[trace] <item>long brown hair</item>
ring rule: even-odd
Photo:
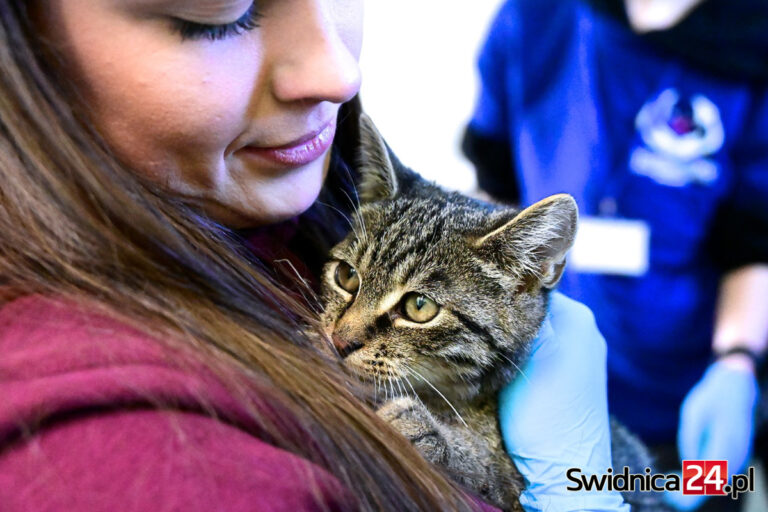
[[[258,404],[247,404],[262,432],[274,443],[323,466],[356,493],[364,510],[464,510],[476,508],[454,485],[422,459],[408,443],[377,418],[345,381],[343,372],[318,351],[305,333],[314,326],[313,314],[270,278],[268,269],[249,258],[237,237],[179,200],[145,182],[117,160],[87,121],[87,113],[35,31],[22,0],[0,0],[0,261],[0,285],[19,294],[41,293],[100,304],[153,333],[168,332],[194,349],[212,370],[237,367],[232,384],[246,382],[249,392],[237,397],[255,396],[281,418],[271,422],[258,413]],[[301,443],[285,432],[293,428],[309,434],[309,439]]]

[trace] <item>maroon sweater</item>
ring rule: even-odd
[[[333,475],[308,461],[274,446],[254,427],[250,429],[238,402],[210,372],[196,366],[180,353],[126,325],[73,304],[39,296],[25,296],[0,307],[0,512],[87,511],[254,511],[357,510],[356,498]]]
[[[196,369],[162,344],[118,322],[68,304],[34,295],[12,301],[0,309],[0,508],[3,512],[30,511],[211,511],[295,511],[320,509],[314,491],[319,491],[322,508],[329,510],[355,510],[355,500],[330,473],[307,461],[270,444],[256,430],[217,420],[198,406],[201,396],[219,418],[231,419],[242,415],[235,400],[209,373]]]

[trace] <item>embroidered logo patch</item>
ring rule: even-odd
[[[681,97],[677,90],[671,88],[665,90],[654,99],[646,103],[636,115],[635,125],[642,142],[631,153],[629,164],[630,170],[637,174],[646,176],[665,186],[682,187],[690,184],[709,185],[718,178],[719,170],[717,163],[710,157],[722,148],[724,141],[724,130],[719,110],[713,102],[703,95],[694,95],[690,97]]]

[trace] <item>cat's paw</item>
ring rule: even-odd
[[[443,464],[448,456],[448,444],[440,430],[439,424],[423,404],[415,399],[407,397],[401,397],[388,401],[377,410],[377,414],[412,442],[426,459],[436,464]]]

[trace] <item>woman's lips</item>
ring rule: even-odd
[[[335,132],[335,122],[332,121],[323,126],[319,131],[311,133],[285,145],[277,147],[268,147],[246,146],[238,150],[246,155],[259,157],[286,166],[295,167],[305,165],[321,157],[332,144]]]

